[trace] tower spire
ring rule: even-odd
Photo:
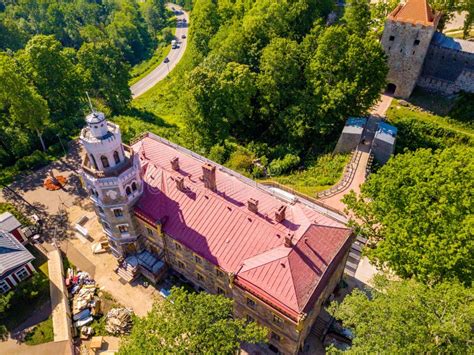
[[[92,113],[96,113],[95,109],[94,109],[89,95],[87,91],[85,92],[88,100],[89,106],[91,110]]]

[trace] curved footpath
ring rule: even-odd
[[[145,93],[160,81],[164,79],[175,66],[179,63],[185,52],[187,45],[189,14],[182,9],[179,5],[168,3],[165,5],[170,9],[174,9],[176,16],[176,18],[181,21],[177,21],[175,38],[178,44],[178,48],[174,49],[171,49],[167,57],[170,61],[167,63],[161,62],[153,71],[130,87],[134,99]],[[186,38],[181,38],[184,34]],[[182,21],[184,18],[185,22]]]

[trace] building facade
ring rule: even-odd
[[[391,12],[386,20],[381,42],[388,59],[389,72],[387,76],[387,91],[397,97],[408,98],[417,85],[427,90],[449,95],[457,93],[461,91],[474,92],[474,43],[463,40],[450,38],[436,31],[440,19],[442,14],[431,9],[426,0],[409,0],[404,4],[400,4]]]
[[[142,194],[143,190],[139,159],[132,149],[122,143],[120,128],[113,123],[107,121],[104,114],[100,112],[94,112],[86,117],[87,126],[81,131],[80,140],[86,152],[82,165],[82,179],[94,204],[96,214],[103,227],[113,254],[117,257],[122,257],[129,253],[135,253],[141,250],[142,246],[138,241],[140,231],[133,215],[133,207]]]
[[[124,259],[121,266],[131,259],[157,259],[192,283],[196,289],[234,299],[234,315],[270,328],[269,346],[274,351],[293,355],[301,350],[322,305],[340,281],[352,241],[352,231],[345,226],[346,221],[343,216],[289,194],[272,190],[192,152],[147,132],[129,148],[121,144],[119,127],[100,117],[87,116],[87,126],[81,135],[87,153],[83,165],[83,177],[115,256]],[[104,158],[114,158],[115,151],[126,160],[117,162],[117,168],[100,165]],[[136,195],[128,198],[127,187],[136,182]],[[130,235],[124,236],[117,226],[127,224]],[[102,123],[109,128],[96,133],[93,129]],[[127,212],[118,218],[113,210],[118,208]],[[121,147],[128,153],[120,154]],[[113,199],[109,191],[116,192]]]
[[[5,293],[17,286],[19,283],[28,278],[36,271],[32,263],[34,257],[22,244],[15,236],[3,230],[0,230],[0,294]]]

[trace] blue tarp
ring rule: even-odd
[[[367,120],[367,118],[359,117],[349,117],[346,122],[346,126],[354,126],[363,128],[366,124]]]
[[[380,133],[388,134],[394,137],[398,134],[397,133],[398,129],[395,127],[384,122],[380,122],[378,125],[378,130],[376,130]]]

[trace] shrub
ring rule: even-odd
[[[251,172],[253,165],[253,159],[254,159],[253,155],[249,154],[247,154],[249,153],[239,149],[231,154],[229,159],[226,165],[230,168],[234,170],[236,170],[240,172],[244,172],[248,173]]]
[[[24,157],[18,160],[16,164],[19,170],[27,170],[36,169],[44,166],[48,164],[49,162],[48,156],[43,152],[36,150],[31,155],[27,156]]]
[[[210,150],[208,156],[209,159],[214,161],[217,163],[222,164],[227,160],[228,154],[225,147],[221,145],[215,144]]]
[[[299,165],[301,160],[300,160],[299,156],[298,156],[291,154],[286,154],[283,159],[275,159],[271,162],[269,167],[270,171],[271,174],[276,176],[289,172],[295,168]]]

